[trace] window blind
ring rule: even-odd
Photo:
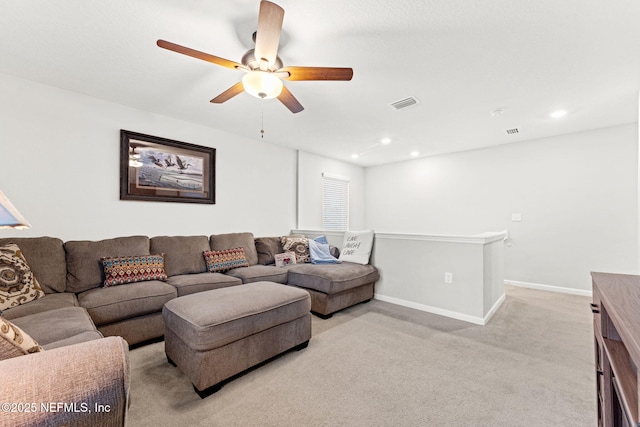
[[[349,188],[350,178],[324,173],[323,172],[322,211],[322,222],[324,230],[343,231],[348,230],[349,224]]]

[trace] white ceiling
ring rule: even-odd
[[[212,127],[254,139],[260,139],[262,102],[264,110],[265,142],[308,151],[366,166],[405,160],[414,149],[427,156],[634,122],[638,121],[638,95],[640,87],[640,0],[397,0],[275,0],[286,11],[279,54],[286,65],[352,67],[355,73],[351,82],[285,82],[306,110],[294,115],[276,100],[261,101],[244,93],[219,106],[208,101],[241,79],[242,73],[158,48],[155,43],[159,38],[239,62],[244,52],[252,47],[251,36],[257,24],[259,0],[20,0],[0,0],[0,72]],[[388,104],[409,96],[415,96],[421,103],[398,112]],[[548,114],[560,108],[569,111],[563,119],[551,119]],[[490,111],[503,107],[504,115],[493,117]],[[379,143],[384,136],[394,140],[389,146]],[[518,135],[507,135],[505,130],[518,127]],[[351,159],[353,152],[362,154],[359,159]]]

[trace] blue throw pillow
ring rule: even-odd
[[[309,239],[309,249],[311,261],[312,264],[332,264],[341,262],[337,258],[333,257],[330,253],[330,249],[325,236],[320,236],[315,239]]]

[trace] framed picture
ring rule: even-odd
[[[120,172],[120,200],[129,200],[215,204],[215,148],[211,148],[128,131],[121,129]]]

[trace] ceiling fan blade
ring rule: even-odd
[[[244,87],[242,82],[239,82],[234,85],[210,101],[212,103],[216,103],[220,104],[225,102],[235,96],[244,91]]]
[[[167,41],[163,40],[158,40],[157,45],[162,48],[186,55],[225,67],[235,69],[242,69],[246,70],[247,68],[241,64],[222,58],[202,52]]]
[[[353,69],[351,68],[314,67],[307,67],[289,66],[277,70],[277,73],[285,72],[289,74],[289,76],[283,76],[282,79],[292,81],[330,80],[345,81],[351,80],[353,76]]]
[[[260,4],[259,16],[255,44],[255,57],[259,64],[261,69],[265,70],[274,64],[276,60],[284,15],[284,10],[279,6],[269,1],[263,0]]]
[[[299,102],[285,86],[283,86],[281,94],[276,98],[279,100],[293,113],[303,112],[304,108]]]

